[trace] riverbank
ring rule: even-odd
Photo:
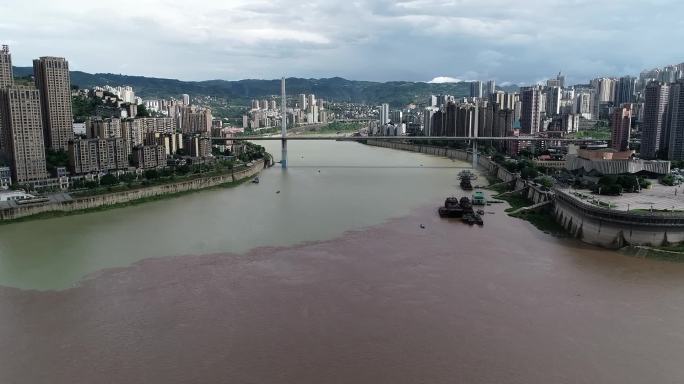
[[[514,196],[507,197],[519,208],[527,206],[535,209],[511,212],[512,216],[528,221],[544,232],[573,237],[583,242],[609,249],[619,249],[629,246],[642,246],[660,249],[674,243],[681,243],[684,239],[684,215],[676,212],[655,212],[621,211],[608,209],[587,204],[574,198],[569,194],[557,189],[550,191],[530,181],[522,179],[519,174],[512,173],[484,156],[478,156],[477,161],[478,167],[489,174],[488,181],[501,181],[500,188],[494,188],[500,195],[507,182]],[[370,138],[366,144],[370,145],[448,157],[472,162],[472,153],[463,150],[404,143],[374,141]],[[684,260],[684,256],[672,258],[669,252],[666,256],[656,258],[672,260],[679,259]],[[548,201],[552,203],[543,204]]]
[[[170,198],[218,187],[232,187],[238,185],[256,175],[271,164],[261,159],[245,167],[224,175],[215,175],[170,183],[111,193],[80,197],[68,201],[48,203],[30,206],[21,206],[0,210],[0,225],[25,221],[82,214],[142,204],[146,202]]]

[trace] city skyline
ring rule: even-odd
[[[385,1],[300,3],[287,1],[277,3],[233,1],[228,3],[204,2],[202,7],[180,3],[170,5],[155,1],[138,4],[126,0],[114,6],[72,0],[72,6],[41,1],[24,4],[12,0],[0,6],[0,12],[13,22],[0,24],[1,41],[15,47],[15,65],[26,66],[38,55],[67,56],[73,69],[89,72],[106,72],[191,80],[260,78],[275,79],[282,76],[283,68],[290,68],[287,77],[343,77],[351,79],[380,81],[399,80],[427,82],[440,77],[467,80],[496,80],[498,84],[532,84],[563,70],[570,83],[586,82],[594,76],[637,75],[638,71],[683,62],[681,53],[667,46],[670,36],[677,33],[680,3],[668,0],[659,0],[659,16],[642,20],[637,10],[644,5],[635,1],[612,2],[602,1],[587,2],[533,1],[519,2],[513,7],[502,7],[502,0],[449,2],[428,0],[391,2]],[[639,50],[607,50],[610,41],[627,41]],[[112,60],[110,56],[91,54],[107,47],[126,52]],[[92,15],[106,15],[105,23],[93,23]],[[655,22],[672,25],[669,29],[655,28]]]

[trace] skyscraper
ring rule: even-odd
[[[627,104],[626,106],[617,108],[613,113],[611,121],[612,137],[612,148],[618,151],[623,151],[629,149],[629,145],[632,113],[631,105]]]
[[[432,106],[431,107],[425,108],[423,112],[423,135],[426,136],[431,136],[433,132],[432,128],[432,124],[433,116],[438,110],[436,107]]]
[[[575,104],[576,108],[575,109],[576,113],[582,115],[586,118],[592,118],[592,110],[591,106],[592,96],[592,92],[583,91],[578,93],[576,97]]]
[[[307,98],[306,94],[299,94],[299,107],[300,109],[305,111],[307,108]]]
[[[0,52],[0,89],[14,85],[11,56],[8,45],[2,45]],[[0,152],[3,147],[3,141],[2,136],[3,132],[2,127],[2,118],[0,115]],[[0,114],[2,113],[0,110]]]
[[[656,159],[660,148],[666,148],[667,140],[667,130],[666,121],[667,105],[669,101],[669,95],[670,87],[664,83],[650,82],[645,90],[645,97],[641,144],[640,151],[641,157],[648,159]]]
[[[73,128],[73,117],[71,101],[70,78],[68,62],[64,58],[54,57],[41,57],[33,62],[35,82],[39,92],[43,123],[45,147],[49,149],[67,151],[69,141],[74,139]]]
[[[626,76],[621,78],[617,82],[615,94],[616,104],[618,107],[624,103],[631,103],[635,102],[636,77]]]
[[[308,110],[312,112],[314,111],[314,107],[317,105],[316,98],[314,94],[310,94],[309,96],[308,94],[307,106]]]
[[[190,96],[187,94],[182,94],[182,99],[183,105],[188,106],[190,105]]]
[[[0,50],[0,88],[14,85],[11,57],[8,46],[3,44]]]
[[[41,114],[41,98],[37,89],[26,87],[6,87],[0,90],[0,113],[3,143],[2,147],[4,157],[9,160],[13,178],[16,182],[21,183],[44,179],[48,177],[46,163],[44,141],[43,120]]]
[[[520,89],[521,107],[521,114],[520,118],[521,126],[521,133],[528,134],[535,134],[539,132],[541,113],[540,103],[541,101],[541,92],[538,86],[526,87]]]
[[[488,97],[495,93],[496,91],[496,84],[494,80],[489,80],[486,85],[486,96]]]
[[[482,98],[483,94],[483,85],[481,81],[472,81],[470,85],[470,97],[473,97]]]
[[[383,126],[389,122],[389,104],[385,103],[381,105],[380,114],[380,124]]]
[[[678,82],[671,85],[670,90],[668,109],[668,126],[669,138],[667,147],[669,160],[684,160],[684,80],[679,80]]]
[[[561,89],[565,88],[565,75],[562,74],[562,72],[559,72],[556,78],[559,84],[559,86]]]
[[[560,87],[546,87],[546,116],[554,116],[560,114],[560,108],[562,92]]]
[[[613,102],[615,99],[615,87],[616,82],[614,79],[606,78],[598,78],[591,81],[592,85],[596,91],[599,103],[604,103]]]

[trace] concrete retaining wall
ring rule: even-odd
[[[60,211],[64,212],[77,211],[127,203],[134,201],[164,195],[173,194],[209,188],[245,179],[255,175],[265,168],[264,160],[259,160],[249,167],[231,174],[207,177],[167,184],[133,190],[93,196],[77,198],[71,201],[19,207],[0,210],[0,220],[12,220],[47,212]]]
[[[579,201],[558,191],[545,191],[535,184],[520,178],[518,174],[512,173],[485,157],[479,156],[478,165],[485,170],[496,174],[498,178],[505,182],[515,183],[515,190],[519,190],[529,200],[536,204],[554,199],[553,215],[556,221],[562,225],[565,229],[583,242],[608,248],[620,248],[631,245],[660,246],[670,243],[684,242],[684,215],[677,213],[622,212],[598,207]],[[373,142],[369,139],[369,144],[390,148],[412,151],[470,161],[472,154],[465,151],[426,146],[387,142]]]
[[[577,200],[560,191],[556,191],[554,209],[553,213],[556,220],[570,233],[584,242],[604,247],[617,249],[629,245],[661,246],[670,243],[684,242],[684,216],[679,214],[616,211],[598,207]]]
[[[387,148],[422,153],[430,155],[446,157],[464,161],[472,161],[472,154],[462,150],[434,146],[413,144],[394,142],[389,142],[370,139],[366,141],[368,145]]]

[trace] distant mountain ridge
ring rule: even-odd
[[[304,93],[309,94],[313,93],[319,98],[335,101],[345,101],[371,104],[388,103],[395,106],[405,105],[412,102],[426,103],[431,94],[447,94],[459,97],[469,96],[469,83],[434,83],[401,81],[381,82],[347,80],[339,77],[318,79],[287,78],[287,94],[294,95]],[[219,80],[193,81],[100,73],[92,74],[80,71],[71,71],[71,83],[82,88],[90,88],[103,85],[118,86],[130,85],[135,89],[136,94],[144,98],[160,98],[177,97],[184,93],[194,96],[212,96],[233,99],[246,100],[280,94],[280,80],[264,80],[250,79],[234,81]],[[16,77],[33,75],[33,67],[14,67],[14,73]]]

